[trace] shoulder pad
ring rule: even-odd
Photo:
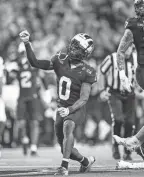
[[[62,53],[61,51],[56,54],[58,57],[58,59],[62,60],[66,59],[67,55],[66,53]]]
[[[137,18],[135,17],[131,18],[128,18],[125,22],[125,29],[131,29],[135,26],[137,25]]]
[[[86,64],[85,67],[86,75],[85,82],[88,83],[92,84],[97,81],[97,77],[96,70],[92,67]]]

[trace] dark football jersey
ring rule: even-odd
[[[138,63],[140,64],[144,64],[144,24],[142,20],[135,17],[134,18],[130,18],[126,21],[125,26],[126,29],[130,29],[131,30],[133,34],[134,42],[137,52]]]
[[[52,58],[53,66],[55,72],[57,76],[58,97],[58,103],[62,106],[67,107],[72,105],[80,98],[80,94],[82,83],[87,83],[94,84],[92,83],[96,82],[96,71],[91,67],[83,62],[77,67],[71,69],[69,62],[69,60],[66,54],[57,54]]]
[[[37,83],[38,70],[34,68],[33,69],[27,61],[27,58],[22,58],[24,59],[19,60],[18,66],[17,77],[19,83],[20,93],[20,97],[26,97],[30,98],[32,97],[36,97],[37,95],[38,88]]]

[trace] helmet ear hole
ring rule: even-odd
[[[93,41],[91,41],[90,40],[89,45],[93,45]]]

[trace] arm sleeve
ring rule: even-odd
[[[36,58],[30,43],[25,43],[26,50],[27,54],[27,57],[31,65],[31,66],[41,69],[48,70],[52,69],[52,65],[51,61],[47,60],[40,60],[36,59]]]
[[[111,60],[111,56],[109,54],[103,61],[101,64],[100,69],[100,70],[102,74],[106,74],[112,64]]]
[[[80,97],[72,106],[68,107],[71,114],[72,113],[76,111],[76,110],[81,108],[82,106],[86,104],[89,98],[90,93],[91,89],[91,84],[87,83],[83,83],[81,88]]]

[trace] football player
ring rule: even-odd
[[[30,153],[33,157],[37,155],[37,147],[39,135],[39,123],[41,119],[39,100],[38,95],[38,87],[37,83],[38,75],[38,70],[34,68],[32,68],[27,60],[25,47],[23,43],[22,42],[19,46],[18,51],[18,60],[17,62],[16,60],[15,67],[12,71],[16,73],[16,77],[18,81],[19,85],[19,96],[17,106],[17,112],[18,126],[21,131],[22,140],[23,150],[24,155],[27,155],[29,143],[31,144],[30,147]],[[29,141],[27,130],[28,126],[29,128],[30,135],[30,139]]]
[[[55,71],[57,78],[58,98],[57,102],[58,104],[57,115],[55,125],[55,130],[57,138],[61,148],[61,152],[63,153],[63,157],[61,165],[57,170],[56,175],[68,175],[68,167],[69,159],[75,160],[81,163],[80,172],[85,172],[89,170],[91,166],[95,161],[95,157],[91,156],[87,158],[80,154],[76,148],[74,148],[74,137],[73,133],[76,126],[86,120],[85,119],[85,105],[88,99],[91,90],[91,86],[96,80],[96,71],[91,67],[84,62],[84,61],[92,52],[94,48],[93,40],[88,34],[82,33],[76,35],[72,38],[68,47],[67,53],[60,52],[55,55],[49,60],[37,60],[31,46],[31,44],[29,41],[30,34],[26,31],[21,31],[20,36],[21,39],[24,43],[26,48],[27,53],[27,57],[31,65],[34,67],[42,69],[47,70],[53,69]]]
[[[119,71],[121,82],[123,86],[123,88],[129,92],[131,92],[131,84],[128,79],[126,75],[124,70],[125,66],[124,63],[125,53],[129,46],[133,43],[134,43],[137,51],[137,59],[138,65],[136,71],[136,78],[139,85],[143,90],[144,88],[144,0],[134,0],[134,4],[136,15],[136,17],[130,18],[126,21],[125,26],[125,31],[123,36],[120,42],[117,52],[117,60]],[[119,144],[121,142],[122,144],[130,150],[134,150],[135,149],[140,156],[144,159],[144,157],[143,150],[144,150],[143,146],[140,145],[144,143],[144,125],[139,132],[134,136],[130,138],[122,139],[120,137],[116,136],[114,136],[115,142],[116,140]]]

